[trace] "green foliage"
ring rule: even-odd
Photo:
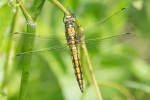
[[[128,15],[119,16],[124,20],[122,22],[116,25],[115,21],[106,25],[104,30],[109,30],[104,34],[100,34],[100,37],[106,37],[118,34],[122,34],[121,33],[123,29],[123,32],[128,32],[135,33],[136,37],[131,40],[100,52],[96,49],[97,50],[89,50],[89,55],[91,62],[93,66],[94,74],[96,76],[102,96],[103,100],[125,100],[129,99],[134,100],[149,100],[146,98],[150,98],[150,77],[149,73],[150,69],[150,54],[149,56],[150,38],[149,30],[150,24],[150,11],[149,7],[150,1],[148,0],[115,0],[106,0],[102,1],[94,0],[79,0],[71,1],[63,0],[58,1],[65,7],[72,11],[76,16],[79,22],[84,29],[87,29],[95,23],[103,19],[122,8],[127,7],[132,8]],[[84,55],[80,54],[83,56],[82,66],[84,66],[83,72],[84,74],[84,86],[85,92],[82,94],[80,91],[74,75],[71,59],[70,59],[69,55],[64,57],[57,57],[55,62],[50,62],[49,59],[42,58],[38,61],[42,63],[35,63],[31,64],[30,70],[30,74],[27,86],[27,93],[25,96],[27,100],[93,100],[97,100],[97,94],[96,96],[95,88],[91,79],[84,56]],[[7,100],[17,100],[19,96],[21,77],[23,67],[22,63],[14,62],[11,60],[17,53],[24,52],[24,45],[14,42],[12,33],[17,31],[18,32],[27,32],[27,27],[24,16],[21,11],[18,5],[8,6],[8,0],[2,0],[0,3],[0,99],[5,100],[7,97]],[[46,0],[41,12],[39,8],[39,15],[36,21],[36,33],[40,35],[48,35],[52,34],[59,35],[64,35],[65,31],[64,27],[63,20],[64,13],[57,8],[56,5],[52,4],[52,3]],[[30,16],[36,16],[35,12],[37,7],[41,0],[29,0],[31,1],[24,0],[23,4],[26,10]],[[13,11],[16,9],[15,14]]]

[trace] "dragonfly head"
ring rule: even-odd
[[[66,23],[70,22],[74,23],[75,22],[75,18],[70,15],[65,15],[63,19],[63,22]]]

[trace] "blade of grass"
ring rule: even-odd
[[[37,6],[34,14],[32,18],[34,19],[32,20],[36,20],[39,14],[40,13],[43,6],[46,0],[41,0],[39,4]]]
[[[30,57],[29,55],[27,59],[25,55],[24,60],[25,62],[23,64],[22,74],[21,81],[20,91],[19,96],[19,100],[25,100],[26,95],[27,91],[28,81],[29,80],[30,68],[32,57],[32,55],[30,55]],[[35,35],[36,31],[36,23],[34,24],[28,23],[27,28],[27,32],[32,33],[34,33]],[[32,50],[33,44],[34,46],[34,42],[30,43],[32,42],[28,43],[29,44],[25,46],[25,50],[27,51]]]

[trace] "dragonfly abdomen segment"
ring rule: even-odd
[[[83,92],[83,81],[82,72],[80,60],[78,52],[78,40],[77,36],[78,38],[77,34],[78,35],[75,28],[74,23],[75,19],[71,16],[66,16],[64,20],[65,26],[66,39],[71,52],[73,66],[74,68],[74,72],[76,76],[76,78],[78,82],[78,84],[80,88],[81,92]]]
[[[78,46],[77,48],[78,44],[77,46],[77,41],[76,41],[74,36],[70,36],[68,42],[68,43],[71,53],[73,66],[74,68],[74,72],[76,76],[77,82],[78,80],[78,84],[79,86],[81,91],[83,92],[83,81],[82,72],[80,60],[78,52]]]
[[[83,81],[82,72],[80,60],[77,47],[74,47],[74,49],[71,49],[72,53],[72,61],[74,68],[74,72],[76,76],[77,82],[78,80],[78,84],[79,86],[81,91],[83,92]],[[75,50],[75,48],[76,48],[76,49]]]

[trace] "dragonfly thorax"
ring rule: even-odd
[[[74,19],[73,17],[69,15],[70,16],[65,16],[63,22],[64,20],[65,27],[72,27],[75,21],[75,17]]]

